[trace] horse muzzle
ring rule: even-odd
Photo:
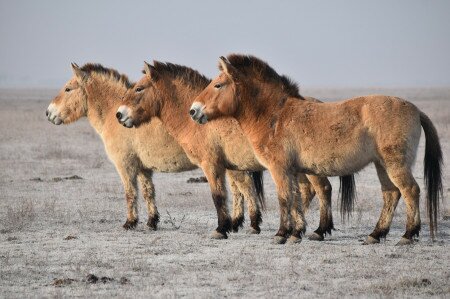
[[[54,104],[50,104],[46,111],[47,120],[56,125],[60,125],[64,123],[63,122],[62,118],[59,117],[59,114],[55,105]]]
[[[116,117],[119,123],[128,128],[132,128],[134,125],[132,118],[129,115],[129,110],[127,106],[122,105],[122,106],[119,107],[116,114]]]
[[[192,119],[196,122],[200,124],[204,124],[207,123],[208,119],[207,115],[203,113],[204,109],[204,105],[198,102],[194,102],[191,107],[189,113]]]

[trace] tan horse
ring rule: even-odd
[[[227,215],[223,182],[223,169],[256,170],[262,170],[263,167],[256,158],[250,145],[235,120],[229,118],[213,122],[204,127],[200,127],[191,122],[187,113],[192,99],[207,86],[210,80],[191,68],[169,63],[155,62],[154,66],[146,63],[144,68],[145,76],[136,83],[135,89],[128,91],[122,106],[118,110],[117,116],[120,122],[128,127],[139,126],[156,118],[160,118],[168,132],[178,141],[193,162],[203,169],[211,185],[211,190],[218,214],[226,223]],[[308,180],[310,180],[318,194],[320,201],[320,211],[321,215],[319,227],[310,238],[314,240],[322,240],[324,235],[331,232],[333,225],[331,211],[331,185],[327,179],[314,176],[299,175],[298,179],[300,183],[296,185],[307,206],[314,195]],[[219,220],[218,234],[226,235],[227,227],[223,228]]]
[[[47,114],[49,121],[57,125],[71,123],[85,116],[102,139],[108,156],[115,166],[122,180],[124,186],[127,205],[127,219],[124,225],[124,229],[132,229],[138,224],[137,198],[137,181],[139,181],[148,212],[148,220],[147,224],[150,229],[156,230],[159,219],[159,215],[155,202],[155,189],[152,179],[153,172],[178,172],[191,170],[197,168],[190,161],[183,150],[178,144],[166,131],[159,120],[155,119],[137,129],[128,129],[118,124],[115,116],[117,109],[120,105],[120,99],[133,84],[123,75],[114,70],[106,68],[98,64],[87,64],[81,68],[74,64],[72,66],[74,74],[73,78],[69,80],[48,107]],[[243,209],[243,201],[247,199],[251,219],[259,219],[261,214],[256,201],[261,199],[262,185],[258,182],[257,191],[254,186],[252,178],[248,173],[239,171],[227,171],[234,200],[234,220],[238,226],[242,224],[244,218]]]
[[[414,105],[400,98],[378,95],[360,97],[340,102],[323,104],[297,100],[298,87],[286,77],[279,75],[263,61],[251,56],[232,54],[227,58],[221,57],[219,67],[221,72],[195,100],[191,107],[190,113],[192,118],[199,123],[203,124],[211,120],[231,116],[236,118],[250,141],[259,160],[269,169],[277,187],[281,214],[279,230],[274,238],[278,242],[285,242],[290,225],[289,210],[295,227],[290,239],[295,242],[300,236],[304,228],[302,211],[292,199],[292,187],[295,176],[300,172],[312,173],[324,176],[341,176],[357,172],[370,163],[374,163],[382,186],[384,206],[375,229],[367,239],[367,243],[376,243],[388,233],[395,208],[402,194],[407,208],[407,220],[406,231],[398,244],[411,244],[414,236],[418,236],[420,229],[419,198],[420,189],[410,170],[415,159],[422,126],[426,139],[424,179],[427,187],[427,207],[430,220],[430,231],[433,239],[437,225],[437,216],[439,197],[442,193],[441,171],[442,155],[437,132],[429,118]]]

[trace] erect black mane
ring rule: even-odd
[[[134,83],[130,82],[127,76],[123,74],[121,74],[116,70],[111,68],[107,68],[97,63],[88,63],[79,69],[89,74],[90,74],[94,72],[95,73],[107,76],[123,84],[128,88],[132,88],[134,85]]]
[[[181,80],[184,83],[193,88],[205,88],[209,84],[211,80],[197,71],[189,67],[171,63],[165,62],[154,61],[154,67],[157,73],[170,76],[172,78]]]
[[[267,63],[256,57],[249,55],[235,54],[231,54],[226,57],[231,64],[233,66],[246,75],[255,76],[260,79],[269,82],[277,83],[281,84],[283,88],[289,96],[303,99],[304,98],[300,95],[298,85],[288,77],[284,75],[280,75],[271,67]],[[219,67],[221,69],[220,64]]]

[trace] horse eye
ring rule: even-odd
[[[134,90],[137,92],[141,92],[144,88],[142,87],[138,87]]]
[[[218,89],[222,87],[222,85],[221,84],[217,84],[213,86],[217,89]]]
[[[68,88],[67,88],[66,87],[65,92],[68,92],[72,89]]]

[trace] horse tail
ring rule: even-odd
[[[425,133],[426,142],[425,143],[424,172],[424,176],[425,186],[427,190],[427,210],[430,226],[430,233],[433,241],[437,230],[437,216],[439,208],[439,197],[443,198],[442,173],[442,152],[437,131],[429,117],[422,112],[420,112],[420,119],[421,125]]]
[[[339,176],[340,182],[339,192],[340,202],[340,209],[342,220],[345,221],[345,218],[349,218],[351,213],[353,212],[355,200],[356,200],[356,191],[354,175]]]
[[[263,175],[263,171],[254,171],[256,172],[251,172],[251,176],[255,187],[259,203],[263,211],[264,210],[266,209],[265,197],[264,192]]]

